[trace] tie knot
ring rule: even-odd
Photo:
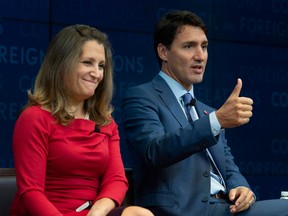
[[[186,93],[182,96],[184,103],[185,107],[186,106],[190,105],[191,107],[191,102],[193,98],[191,94],[190,93]]]

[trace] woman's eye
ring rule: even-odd
[[[98,69],[104,70],[105,66],[106,65],[102,64],[98,66],[100,68]]]
[[[87,65],[92,63],[89,61],[84,61],[81,63],[87,64]]]

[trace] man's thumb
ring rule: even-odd
[[[233,91],[230,96],[231,97],[239,97],[242,87],[242,81],[239,77],[237,80],[237,83]]]

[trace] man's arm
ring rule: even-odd
[[[143,87],[138,87],[130,90],[127,94],[122,103],[122,120],[125,130],[125,134],[128,141],[136,154],[140,157],[148,164],[154,167],[162,167],[171,165],[184,159],[217,143],[216,139],[212,133],[208,115],[190,124],[188,122],[182,127],[171,111],[174,107],[167,107],[161,99],[151,89]],[[179,106],[180,113],[182,111],[179,105],[175,98],[175,106]]]

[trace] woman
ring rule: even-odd
[[[85,25],[76,25],[66,27],[55,36],[48,47],[46,55],[37,77],[33,92],[28,90],[28,102],[16,122],[13,137],[13,149],[18,190],[12,205],[10,215],[63,216],[79,215],[96,216],[128,215],[153,216],[151,212],[143,208],[134,206],[125,208],[120,206],[125,195],[128,185],[120,153],[118,127],[111,116],[112,110],[111,103],[113,88],[111,48],[107,36],[96,29]]]

